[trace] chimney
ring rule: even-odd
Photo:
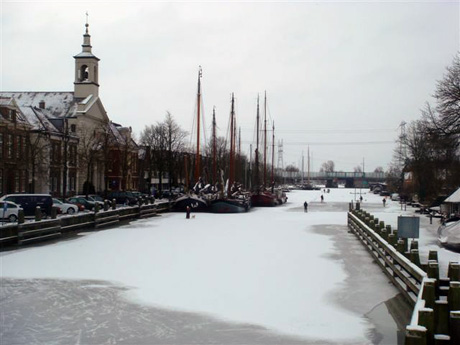
[[[45,109],[45,101],[43,100],[39,102],[39,108],[41,109]]]

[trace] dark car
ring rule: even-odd
[[[137,203],[137,199],[134,194],[130,192],[120,191],[114,191],[110,193],[109,192],[108,199],[111,200],[115,199],[116,203],[119,204],[130,205],[134,205]]]
[[[43,216],[50,216],[53,204],[53,201],[51,196],[47,194],[10,194],[2,197],[1,200],[4,201],[9,201],[15,203],[21,207],[24,211],[24,216],[34,216],[37,207],[40,207]]]
[[[93,210],[93,209],[95,206],[95,202],[93,201],[88,200],[83,196],[75,196],[67,199],[67,202],[70,203],[77,205],[82,205],[87,210]]]

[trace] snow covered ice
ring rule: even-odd
[[[1,253],[3,326],[0,335],[11,343],[26,344],[32,339],[46,343],[185,344],[191,343],[272,344],[361,344],[380,343],[379,327],[369,314],[377,306],[398,294],[359,242],[346,230],[348,202],[355,197],[350,189],[331,189],[329,194],[318,191],[294,191],[288,194],[288,203],[274,208],[255,208],[244,214],[194,214],[195,218],[187,219],[183,213],[171,213],[103,231],[82,233],[75,238]],[[364,193],[364,207],[372,207],[397,221],[399,203],[389,201],[383,211],[381,197]],[[39,313],[45,314],[49,323],[44,326]],[[309,202],[308,213],[303,210],[303,201]],[[65,312],[67,318],[57,317],[58,310]],[[27,320],[32,323],[36,334],[32,334]],[[60,337],[55,337],[56,329],[60,330]],[[325,198],[325,203],[320,202],[321,193]],[[49,321],[53,314],[56,322]]]

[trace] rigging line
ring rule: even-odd
[[[354,133],[352,132],[360,133],[365,132],[363,133],[370,132],[368,133],[375,132],[394,132],[394,130],[392,129],[278,129],[277,127],[277,132],[285,132],[314,133],[348,133]],[[241,127],[243,131],[248,131],[252,129]]]
[[[325,145],[371,145],[384,144],[395,143],[395,141],[371,141],[349,142],[290,142],[284,141],[283,144],[286,145],[316,145],[320,146]],[[242,142],[246,144],[252,142],[246,141]]]

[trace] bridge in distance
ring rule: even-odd
[[[303,172],[289,172],[283,171],[282,174],[283,178],[286,183],[299,183],[303,180],[305,184],[308,180],[313,181],[321,181],[328,187],[333,187],[339,184],[345,184],[345,187],[349,188],[360,187],[367,187],[374,183],[384,183],[386,180],[386,174],[383,172],[313,172],[307,173]]]

